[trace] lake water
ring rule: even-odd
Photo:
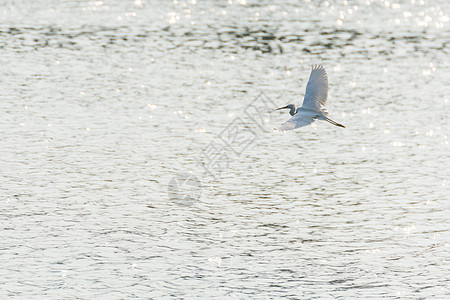
[[[444,299],[450,297],[450,181],[449,131],[450,71],[450,5],[448,1],[249,1],[102,1],[6,1],[0,8],[0,52],[1,72],[0,129],[1,183],[0,298],[43,299],[95,298],[210,299],[328,299],[369,298]],[[266,113],[276,107],[301,103],[312,64],[323,64],[329,74],[329,117],[346,126],[345,130],[322,121],[283,134],[274,130],[290,117],[287,111]]]

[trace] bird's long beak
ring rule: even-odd
[[[275,110],[278,110],[288,108],[286,105],[285,107],[281,107]]]

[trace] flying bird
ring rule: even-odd
[[[345,128],[345,126],[334,121],[328,118],[328,112],[325,107],[327,99],[328,87],[328,79],[327,74],[323,66],[319,65],[312,66],[312,68],[308,83],[307,84],[306,91],[302,106],[298,108],[293,104],[288,105],[277,109],[277,110],[284,109],[290,109],[289,113],[292,117],[279,128],[280,131],[285,131],[294,129],[311,124],[315,119],[324,120],[336,126]]]

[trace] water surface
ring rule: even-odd
[[[447,1],[412,1],[401,3],[385,1],[277,1],[184,1],[160,2],[138,1],[60,1],[2,4],[0,15],[1,111],[0,123],[1,187],[0,297],[7,298],[216,298],[261,299],[286,297],[291,299],[346,298],[445,298],[450,294],[449,231],[449,84],[450,80],[449,5]],[[311,64],[324,64],[329,76],[329,116],[347,127],[343,129],[321,122],[282,135],[273,130],[289,118],[287,112],[271,113],[261,128],[244,112],[262,92],[271,105],[301,104]],[[172,178],[189,172],[202,183],[187,203],[173,199],[167,191]],[[221,139],[236,119],[242,120],[244,133],[251,138],[247,147],[231,148]],[[205,174],[202,164],[202,153],[213,145],[220,150],[222,167]],[[189,187],[180,187],[180,195],[189,194]]]

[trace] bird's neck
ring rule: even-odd
[[[291,106],[290,112],[289,112],[291,116],[294,116],[296,112],[296,108],[294,105],[292,108]]]

